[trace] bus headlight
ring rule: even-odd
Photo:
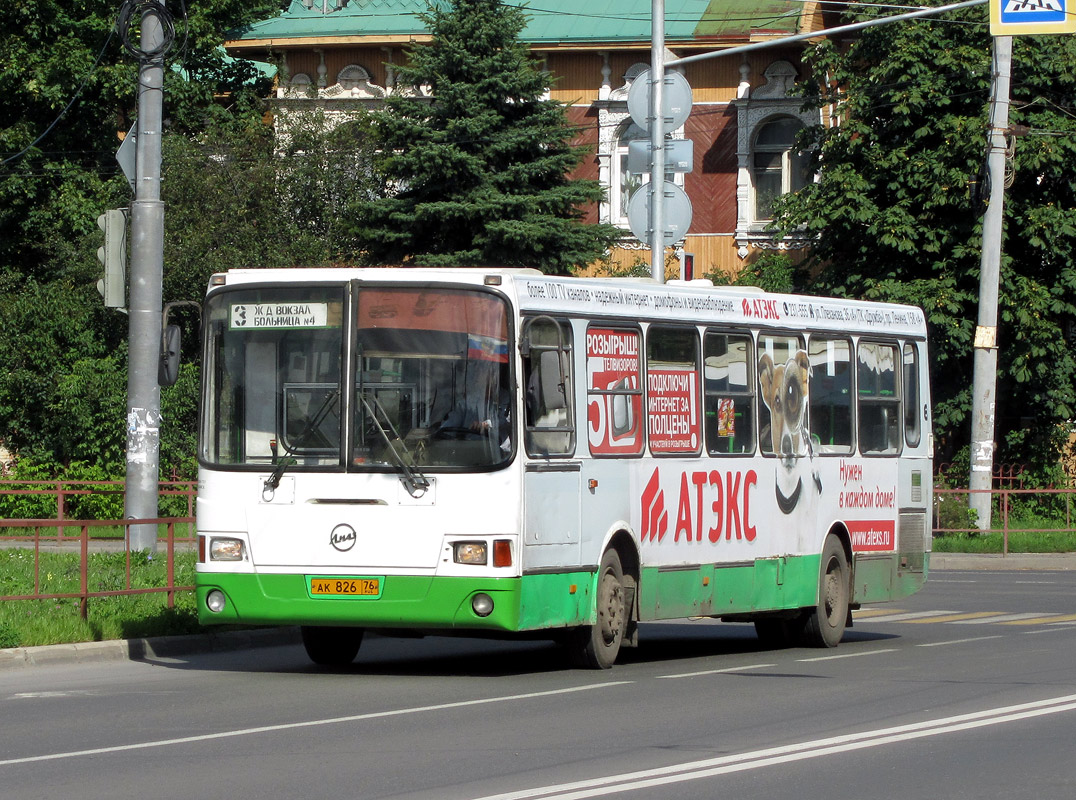
[[[241,539],[227,537],[212,537],[210,540],[210,550],[209,555],[210,561],[240,561],[244,560],[244,545]]]
[[[488,617],[492,612],[494,607],[494,603],[491,597],[487,594],[483,593],[478,593],[472,599],[472,608],[475,614],[480,617]]]
[[[455,542],[453,545],[453,553],[454,561],[459,564],[482,565],[487,564],[487,546],[485,542],[476,541],[474,542]]]
[[[206,605],[209,610],[214,613],[219,613],[224,610],[226,603],[225,595],[219,590],[214,589],[209,592],[206,597]]]

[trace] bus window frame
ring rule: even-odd
[[[317,280],[300,283],[258,281],[213,287],[203,301],[202,326],[200,347],[202,368],[211,363],[217,370],[210,384],[204,377],[199,383],[199,401],[197,461],[200,467],[216,471],[262,473],[275,467],[278,456],[264,463],[222,463],[219,458],[219,443],[220,427],[218,402],[220,394],[221,360],[210,357],[212,337],[209,330],[210,321],[204,310],[209,302],[228,295],[276,289],[285,290],[300,288],[305,290],[334,289],[340,291],[342,323],[343,327],[340,338],[340,390],[342,398],[340,410],[342,427],[346,428],[344,417],[347,401],[344,386],[348,370],[346,366],[350,332],[346,329],[348,316],[352,307],[353,297],[350,287],[352,280]],[[314,472],[323,474],[342,473],[346,472],[345,453],[341,451],[335,463],[317,464],[294,463],[289,465],[288,472]],[[274,411],[278,434],[282,431],[283,392],[279,397],[274,397]],[[209,460],[205,455],[208,441],[213,438],[217,460]],[[213,431],[206,430],[211,420],[215,420]],[[216,389],[212,397],[207,396],[210,388]],[[341,431],[341,447],[346,438]],[[237,442],[238,452],[244,449]]]
[[[698,326],[674,322],[668,323],[663,321],[647,324],[642,348],[644,384],[645,388],[644,401],[646,446],[651,456],[656,458],[696,456],[703,454],[704,420],[701,383],[702,343]],[[695,376],[695,392],[694,400],[695,408],[694,423],[697,429],[697,437],[696,446],[692,449],[680,449],[661,451],[655,451],[652,444],[650,430],[651,413],[649,408],[650,394],[649,386],[651,337],[655,331],[679,331],[691,333],[694,345],[694,363],[691,370]]]
[[[857,351],[855,343],[850,335],[835,332],[821,331],[813,331],[808,333],[806,344],[808,359],[812,356],[811,346],[815,341],[828,342],[844,342],[847,347],[848,359],[847,363],[849,372],[848,387],[850,395],[848,408],[849,416],[849,442],[846,449],[830,449],[836,445],[826,445],[815,439],[813,404],[815,378],[814,363],[809,377],[808,416],[808,431],[811,438],[813,455],[825,457],[847,457],[856,453],[858,445],[858,396],[856,392],[856,383]]]
[[[902,362],[901,377],[902,385],[901,396],[904,403],[903,425],[905,446],[911,449],[917,449],[923,441],[924,418],[919,414],[923,403],[922,398],[922,389],[921,372],[923,362],[921,348],[922,340],[905,340],[900,344]],[[914,359],[913,368],[915,396],[913,404],[908,395],[906,362],[904,360],[909,349]],[[914,441],[910,435],[909,422],[910,418],[915,421],[914,428],[915,436]]]
[[[647,451],[647,418],[646,411],[644,355],[645,339],[641,325],[613,320],[591,319],[587,321],[584,336],[583,357],[585,381],[585,417],[587,429],[587,452],[591,458],[643,458]],[[605,331],[620,331],[634,333],[637,338],[636,375],[639,385],[632,390],[598,389],[591,387],[589,368],[589,355],[587,341],[593,328]],[[632,427],[638,426],[638,440],[636,449],[629,451],[606,452],[596,451],[590,439],[590,406],[592,397],[604,398],[609,396],[638,397],[638,419]]]
[[[861,336],[857,339],[855,348],[856,434],[856,452],[863,458],[900,458],[903,454],[905,445],[904,431],[903,349],[900,340]],[[894,374],[895,400],[875,399],[866,399],[867,406],[895,405],[898,427],[897,446],[895,450],[863,450],[863,438],[861,434],[863,397],[860,388],[860,352],[864,344],[890,347],[894,348]]]
[[[347,371],[348,414],[345,439],[346,453],[344,471],[350,474],[395,474],[399,469],[391,464],[377,465],[353,463],[354,441],[354,405],[351,401],[358,388],[359,359],[364,355],[358,345],[359,331],[358,317],[360,296],[364,290],[402,290],[408,292],[466,292],[488,295],[500,303],[504,312],[508,374],[508,387],[511,406],[509,411],[518,414],[517,396],[519,379],[513,354],[518,342],[516,323],[516,306],[503,291],[488,285],[451,281],[405,281],[354,279],[348,282],[351,288],[348,294],[350,305],[345,305],[345,313],[350,313],[349,346],[351,350]],[[421,465],[422,471],[431,475],[450,474],[479,474],[501,471],[511,466],[521,449],[516,426],[512,425],[511,450],[500,461],[481,465]]]
[[[805,331],[765,327],[755,329],[755,360],[756,414],[756,430],[757,454],[767,458],[783,458],[782,453],[772,450],[767,450],[764,446],[762,415],[764,406],[767,417],[767,435],[772,424],[772,411],[764,399],[758,366],[764,353],[760,345],[761,340],[767,336],[797,340],[799,344],[798,349],[792,351],[793,357],[798,351],[807,355],[807,339]],[[810,423],[809,392],[810,384],[808,378],[808,395],[801,427],[805,426],[809,439]]]
[[[720,328],[709,326],[702,331],[701,372],[701,383],[703,419],[703,433],[705,452],[708,457],[750,457],[759,453],[758,438],[757,399],[759,392],[757,373],[757,348],[754,333],[750,328]],[[709,393],[706,388],[706,369],[707,339],[711,336],[736,337],[746,340],[749,349],[745,363],[747,389],[743,392],[728,390],[722,395],[730,399],[745,398],[750,409],[752,417],[749,434],[745,437],[751,448],[738,452],[723,452],[712,445],[706,433],[707,398],[711,394],[717,395],[717,392]]]
[[[574,371],[575,333],[571,318],[544,314],[524,315],[520,321],[518,338],[525,397],[521,409],[523,449],[529,458],[572,458],[578,446],[578,439]],[[531,424],[532,409],[528,398],[530,374],[527,369],[531,351],[536,350],[540,353],[553,352],[559,354],[558,361],[560,367],[561,387],[565,400],[566,424],[562,426],[544,427]],[[557,331],[558,344],[554,346],[532,343],[529,339],[530,327],[541,321],[551,323]],[[544,451],[534,446],[534,437],[545,434],[568,434],[568,447],[563,451]]]

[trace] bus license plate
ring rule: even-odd
[[[382,586],[382,579],[375,577],[349,578],[331,577],[311,577],[310,582],[310,595],[317,597],[356,597],[375,598],[381,596]]]

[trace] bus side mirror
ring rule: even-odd
[[[158,384],[163,387],[169,387],[175,384],[178,378],[180,362],[181,340],[181,328],[177,325],[167,325],[162,332],[158,371]]]

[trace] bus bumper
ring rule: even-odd
[[[306,575],[282,575],[203,573],[197,575],[196,584],[199,622],[206,625],[222,624],[354,626],[372,628],[463,629],[494,631],[519,631],[521,583],[520,578],[486,578],[387,576],[383,578],[383,588],[379,597],[316,597],[311,595]],[[474,600],[480,594],[492,599],[492,610],[483,617],[475,609]],[[207,600],[214,591],[221,593],[214,598],[218,604],[223,594],[223,607],[214,613]]]

